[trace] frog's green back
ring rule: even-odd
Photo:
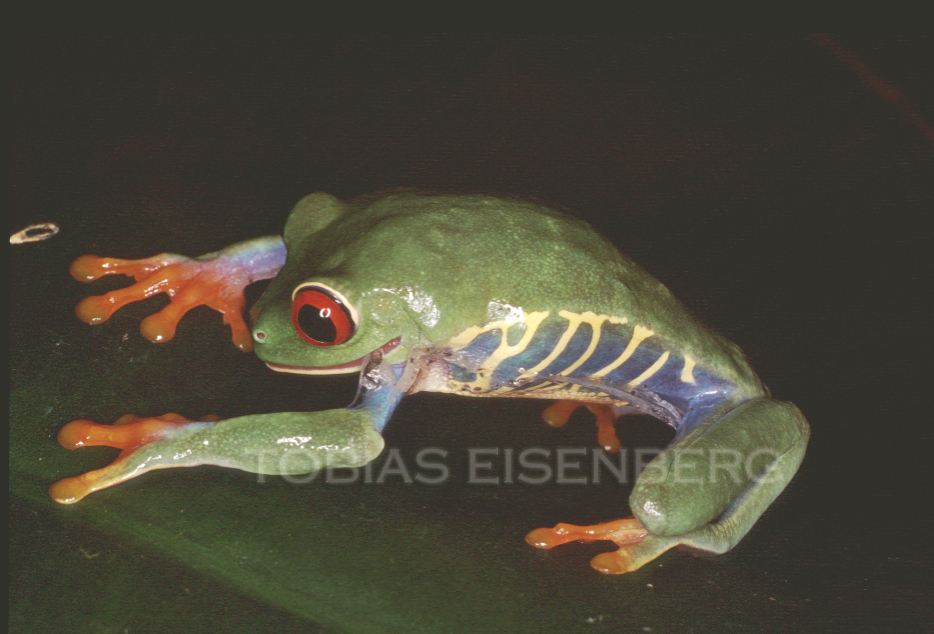
[[[442,344],[471,326],[484,325],[498,319],[491,305],[507,310],[591,312],[627,318],[629,324],[643,326],[714,373],[740,385],[758,386],[758,381],[735,344],[730,343],[692,318],[667,288],[579,219],[532,203],[481,196],[434,195],[404,190],[348,201],[345,213],[307,239],[322,272],[345,276],[364,289],[393,289],[399,293],[421,293],[434,304],[436,317],[423,333],[434,344]]]

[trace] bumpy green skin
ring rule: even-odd
[[[345,203],[325,194],[313,194],[300,201],[289,218],[284,236],[289,258],[254,310],[258,315],[254,330],[267,334],[255,351],[264,361],[295,366],[332,366],[360,358],[398,335],[403,342],[386,361],[404,361],[406,351],[423,342],[442,344],[471,325],[494,321],[487,308],[494,301],[532,311],[589,311],[626,317],[664,335],[671,345],[700,360],[714,373],[746,388],[750,396],[764,393],[761,384],[736,346],[694,321],[665,286],[623,255],[585,223],[567,215],[531,203],[487,197],[431,196],[405,192],[361,198]],[[362,317],[359,331],[347,345],[331,348],[310,348],[293,330],[290,315],[292,290],[303,281],[324,282],[359,304]],[[423,299],[411,300],[412,293],[422,294]]]
[[[440,196],[398,190],[343,202],[322,193],[301,200],[288,219],[283,238],[288,257],[253,312],[255,353],[276,370],[317,372],[361,360],[351,371],[362,370],[359,398],[348,410],[251,416],[182,429],[150,444],[120,464],[101,471],[97,490],[151,469],[209,463],[265,473],[299,473],[320,466],[363,466],[382,451],[381,431],[402,395],[423,389],[447,391],[456,383],[474,395],[539,397],[595,401],[617,406],[667,398],[676,413],[668,421],[678,429],[674,442],[643,472],[630,498],[630,507],[651,535],[624,550],[631,570],[677,544],[719,554],[733,547],[792,478],[802,460],[809,435],[808,424],[796,406],[770,398],[738,347],[696,322],[661,284],[578,219],[531,203],[478,196]],[[528,316],[538,313],[565,323],[567,338],[560,344],[552,321],[549,344],[557,356],[572,336],[575,318],[598,334],[617,327],[616,334],[598,340],[608,349],[587,352],[607,369],[560,376],[544,372],[531,380],[554,382],[554,391],[526,389],[524,367],[494,386],[437,368],[493,373],[512,352],[471,360],[466,347],[498,327],[503,336],[497,352],[514,345],[524,349],[523,332],[534,333],[539,324]],[[292,324],[293,293],[310,282],[335,290],[356,312],[355,332],[346,342],[322,348],[304,341]],[[717,469],[723,455],[768,457],[745,469]],[[639,354],[638,363],[659,365],[612,378],[610,367],[625,368],[629,346]],[[266,238],[227,248],[239,252],[282,250],[279,240]],[[546,346],[528,355],[547,366]],[[639,334],[653,337],[651,346],[642,346]]]
[[[665,287],[582,222],[566,215],[530,203],[485,197],[429,196],[407,191],[361,198],[346,204],[324,194],[308,196],[295,207],[284,232],[289,258],[256,309],[257,354],[267,362],[292,366],[332,366],[360,358],[398,336],[402,343],[384,359],[384,363],[403,363],[416,346],[443,346],[467,328],[501,320],[497,306],[521,307],[525,312],[544,311],[618,315],[661,335],[669,347],[696,360],[699,367],[732,385],[720,404],[681,433],[639,480],[630,500],[631,508],[652,534],[627,553],[638,564],[677,544],[711,552],[724,552],[736,544],[792,477],[802,460],[809,434],[807,423],[796,407],[770,398],[738,347],[693,320]],[[345,345],[314,349],[303,342],[292,327],[289,310],[292,291],[304,282],[321,282],[337,290],[356,305],[361,315],[358,333]],[[711,455],[727,450],[744,455],[763,450],[776,459],[738,478],[726,470],[711,469]],[[686,463],[702,477],[684,479]]]

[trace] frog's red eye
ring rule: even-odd
[[[293,326],[302,339],[315,346],[326,347],[344,343],[352,336],[355,326],[351,312],[344,300],[329,289],[318,286],[306,286],[294,293],[291,314]]]

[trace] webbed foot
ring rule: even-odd
[[[220,419],[216,416],[207,416],[201,421],[191,421],[175,413],[170,413],[159,417],[143,418],[130,414],[122,416],[112,425],[100,425],[88,420],[73,420],[59,431],[58,442],[67,449],[95,446],[106,446],[122,450],[114,462],[106,467],[74,477],[63,479],[53,484],[49,490],[51,497],[60,503],[69,504],[77,502],[92,492],[118,483],[136,475],[130,465],[139,461],[130,459],[139,449],[155,441],[165,438],[177,430],[193,425],[204,426]]]
[[[252,350],[252,339],[243,317],[245,303],[244,288],[254,281],[273,277],[284,263],[285,249],[280,238],[268,237],[237,244],[218,252],[195,258],[172,254],[162,254],[141,260],[126,260],[85,255],[75,260],[70,267],[71,276],[80,281],[93,281],[104,275],[121,274],[135,278],[135,285],[102,295],[85,298],[76,307],[77,316],[88,324],[101,324],[125,305],[164,292],[171,298],[170,304],[158,313],[143,320],[139,329],[144,337],[154,342],[164,342],[171,339],[182,316],[196,306],[206,305],[222,314],[224,322],[231,327],[233,343],[244,352]]]
[[[605,574],[620,574],[636,570],[654,557],[640,556],[639,546],[650,533],[637,518],[627,518],[590,526],[579,526],[561,523],[552,528],[539,528],[529,533],[525,538],[527,543],[538,548],[548,549],[574,541],[611,541],[620,547],[618,551],[599,554],[591,560],[591,567]]]

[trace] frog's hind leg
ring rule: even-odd
[[[592,566],[603,573],[616,574],[633,571],[675,546],[721,555],[737,544],[790,481],[803,458],[809,435],[809,428],[801,412],[792,404],[761,397],[728,411],[709,412],[691,425],[689,420],[685,431],[643,471],[630,498],[630,507],[636,517],[596,526],[580,527],[565,525],[533,531],[526,539],[534,546],[548,548],[575,540],[609,540],[620,546],[619,550],[599,555],[592,560]]]
[[[759,398],[742,404],[724,415],[712,414],[705,417],[676,440],[644,470],[630,498],[630,507],[661,546],[667,544],[667,548],[677,545],[713,554],[722,554],[733,548],[745,535],[791,480],[803,459],[810,433],[809,427],[803,415],[793,404],[768,398]]]

